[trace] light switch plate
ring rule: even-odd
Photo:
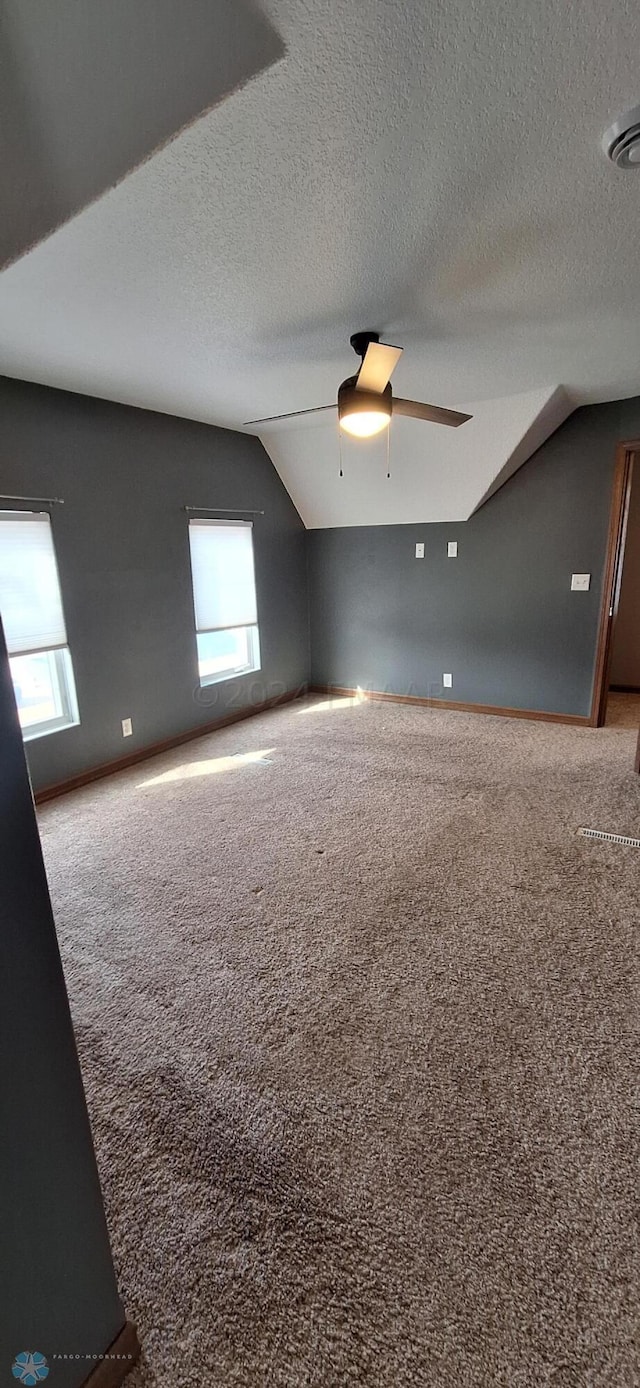
[[[588,591],[590,587],[590,581],[591,575],[587,573],[585,574],[572,574],[571,585],[571,591]]]
[[[415,550],[415,557],[420,559],[424,558],[424,550],[425,548],[424,543],[416,543]]]
[[[458,557],[458,545],[457,541],[449,541],[447,547],[447,557]]]
[[[452,687],[452,673],[443,673],[443,687],[448,688]]]
[[[122,720],[122,737],[132,736],[132,718],[126,718]]]

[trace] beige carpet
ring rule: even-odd
[[[376,703],[315,705],[311,699],[238,725],[44,807],[40,820],[122,1295],[144,1341],[144,1360],[129,1382],[166,1388],[368,1385],[435,1388],[631,1388],[639,1383],[636,1084],[640,851],[579,839],[580,824],[640,835],[640,780],[632,774],[634,729],[615,725],[600,732]]]

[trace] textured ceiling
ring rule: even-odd
[[[615,115],[639,100],[640,10],[634,0],[582,0],[581,5],[504,0],[271,0],[262,7],[287,50],[283,57],[0,277],[0,371],[230,426],[260,415],[327,403],[355,362],[347,341],[353,329],[377,328],[407,349],[394,379],[398,393],[450,406],[486,401],[495,443],[494,478],[515,454],[514,428],[527,425],[520,396],[545,403],[561,383],[576,402],[640,393],[640,280],[637,273],[640,175],[617,172],[602,156],[599,137]],[[444,508],[462,515],[490,488],[485,463],[478,464],[472,424],[452,433],[406,420],[393,432],[397,450],[421,448],[448,459],[438,485]],[[297,466],[308,469],[313,497],[307,502],[308,524],[328,524],[326,429],[312,425],[296,432]],[[291,449],[290,434],[264,435],[277,466]],[[419,497],[407,482],[397,518],[414,520]],[[452,479],[474,475],[456,506]]]

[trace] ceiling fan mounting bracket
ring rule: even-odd
[[[353,334],[350,338],[350,344],[357,355],[364,359],[368,347],[371,342],[378,343],[380,339],[380,333],[373,331],[362,331]]]

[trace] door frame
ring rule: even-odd
[[[605,723],[614,632],[619,603],[634,462],[640,451],[640,439],[618,443],[616,452],[601,604],[598,633],[590,723],[593,727],[601,727]]]

